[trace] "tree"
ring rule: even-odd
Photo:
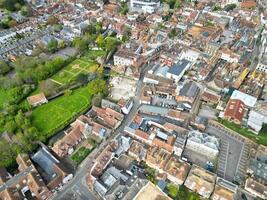
[[[84,74],[80,73],[82,74],[78,74],[76,78],[76,81],[81,84],[83,85],[87,83],[88,81],[88,75]]]
[[[267,134],[267,123],[264,123],[262,126],[261,131],[260,129],[260,134]]]
[[[92,105],[95,106],[100,107],[101,106],[101,102],[103,97],[102,94],[98,94],[94,96],[92,100]]]
[[[100,35],[96,38],[96,42],[98,46],[98,47],[103,48],[105,47],[105,43],[104,38],[102,35]]]
[[[11,20],[8,22],[8,26],[11,28],[17,26],[17,22],[15,20]]]
[[[21,14],[24,16],[28,16],[29,14],[29,10],[27,6],[22,6],[21,9]]]
[[[225,6],[224,9],[224,10],[228,12],[234,10],[236,8],[236,4],[229,4]]]
[[[5,62],[6,61],[0,60],[0,73],[1,75],[5,74],[10,71],[11,67]]]
[[[58,87],[58,85],[50,80],[50,79],[42,81],[41,81],[39,85],[40,89],[45,95],[45,96],[49,96],[53,94],[57,91]]]
[[[73,41],[73,46],[78,50],[82,52],[86,50],[88,47],[87,41],[82,38],[78,37],[76,37]]]
[[[58,41],[55,39],[53,39],[49,41],[47,45],[48,50],[49,52],[53,53],[57,50],[58,46]]]
[[[13,119],[11,120],[6,121],[4,128],[8,133],[15,133],[15,132],[17,129],[18,128],[17,125]]]
[[[50,15],[47,20],[47,24],[52,25],[54,25],[59,23],[59,19],[56,17],[52,15]]]
[[[128,13],[129,9],[126,2],[122,2],[121,4],[120,11],[119,12],[124,15],[126,15]]]

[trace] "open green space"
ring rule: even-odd
[[[33,125],[39,129],[40,131],[46,138],[52,135],[58,130],[65,126],[82,112],[89,108],[91,104],[91,100],[94,94],[96,94],[100,92],[104,92],[105,88],[105,81],[97,79],[91,82],[85,87],[77,89],[70,94],[67,94],[36,108],[32,111],[32,115]]]
[[[77,59],[65,67],[57,73],[51,77],[51,80],[61,85],[67,84],[68,83],[74,80],[80,74],[86,74],[96,72],[99,66],[99,65],[95,60],[97,57],[102,56],[103,56],[105,52],[97,50],[98,51],[89,51],[82,57],[78,59]]]
[[[89,154],[93,151],[94,147],[90,148],[90,149],[83,146],[79,148],[71,157],[71,158],[76,164],[80,164]]]
[[[2,109],[4,104],[7,102],[8,102],[8,101],[10,98],[7,90],[1,89],[0,90],[0,109]]]
[[[257,135],[251,131],[247,128],[244,128],[238,125],[223,119],[219,119],[218,121],[225,126],[230,129],[250,139],[259,144],[261,144],[267,146],[267,132],[262,131]]]
[[[82,58],[81,56],[81,60],[87,61],[88,60],[94,60],[98,58],[96,57],[100,57],[105,55],[106,54],[105,51],[101,50],[91,50],[86,53],[85,54]]]

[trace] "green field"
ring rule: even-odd
[[[68,83],[75,79],[79,74],[86,74],[96,72],[99,66],[99,64],[94,60],[98,57],[104,55],[104,52],[102,51],[89,51],[86,55],[78,59],[77,59],[65,67],[60,71],[53,76],[52,75],[51,80],[61,85],[67,84]]]
[[[8,91],[6,90],[0,89],[0,109],[2,109],[5,102],[6,103],[10,98],[8,94]]]
[[[34,109],[32,113],[33,125],[39,129],[42,134],[46,137],[50,137],[57,131],[65,126],[78,115],[82,112],[86,110],[91,104],[91,100],[94,94],[101,92],[101,88],[94,89],[98,84],[100,80],[96,80],[88,84],[88,86],[80,88],[74,91],[69,95],[65,95],[57,98],[53,100],[48,103],[38,107]]]

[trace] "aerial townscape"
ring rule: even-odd
[[[0,200],[208,200],[267,200],[267,0],[0,0]]]

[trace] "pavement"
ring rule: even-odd
[[[149,68],[153,67],[153,64],[145,65],[141,73],[140,78],[137,83],[136,91],[133,100],[133,106],[131,110],[128,115],[126,115],[123,121],[119,127],[115,130],[111,137],[101,143],[79,166],[76,171],[76,173],[73,178],[70,182],[63,186],[61,190],[54,194],[52,198],[54,200],[64,200],[68,199],[73,200],[96,200],[98,199],[94,194],[87,186],[86,181],[86,175],[89,169],[93,166],[95,158],[99,155],[108,143],[122,132],[125,126],[129,124],[136,113],[140,105],[139,100],[141,93],[142,86],[144,77]]]
[[[229,181],[237,181],[242,183],[244,180],[246,172],[246,164],[248,160],[249,153],[250,147],[249,143],[243,138],[237,134],[227,129],[222,128],[217,126],[213,126],[210,124],[207,128],[206,132],[212,135],[216,136],[220,138],[220,150],[217,168],[217,172],[218,176],[223,178]]]

